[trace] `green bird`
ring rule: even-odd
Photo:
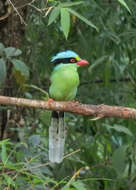
[[[54,56],[51,61],[52,61],[54,65],[54,69],[51,75],[51,84],[49,89],[49,93],[50,97],[51,98],[56,101],[69,101],[73,100],[76,96],[79,83],[79,78],[78,71],[77,71],[80,66],[84,66],[89,64],[88,61],[82,59],[73,51],[69,50],[58,53]],[[49,160],[54,163],[60,163],[63,159],[65,141],[66,133],[66,128],[64,120],[64,112],[57,111],[53,111],[52,114],[51,118],[51,122],[49,130]]]

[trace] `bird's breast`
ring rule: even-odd
[[[79,76],[77,71],[75,70],[62,70],[60,71],[54,72],[52,76],[51,77],[51,85],[49,90],[51,97],[57,100],[71,100],[75,98],[77,90],[77,88],[79,84]]]
[[[71,86],[73,85],[77,85],[78,87],[79,81],[79,76],[77,71],[75,70],[69,70],[63,69],[65,70],[61,70],[54,73],[53,74],[51,78],[51,82],[59,84],[66,84]]]

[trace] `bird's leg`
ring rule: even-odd
[[[48,101],[49,104],[55,101],[51,98],[49,98]]]

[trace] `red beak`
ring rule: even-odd
[[[85,60],[81,60],[76,63],[78,66],[84,66],[89,64],[89,62]]]

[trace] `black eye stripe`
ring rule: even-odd
[[[53,62],[53,63],[55,66],[61,63],[66,63],[64,64],[72,63],[76,63],[77,62],[75,58],[73,57],[69,58],[65,58],[57,59],[54,61]],[[72,60],[71,59],[76,61],[74,62],[75,61],[70,61]]]

